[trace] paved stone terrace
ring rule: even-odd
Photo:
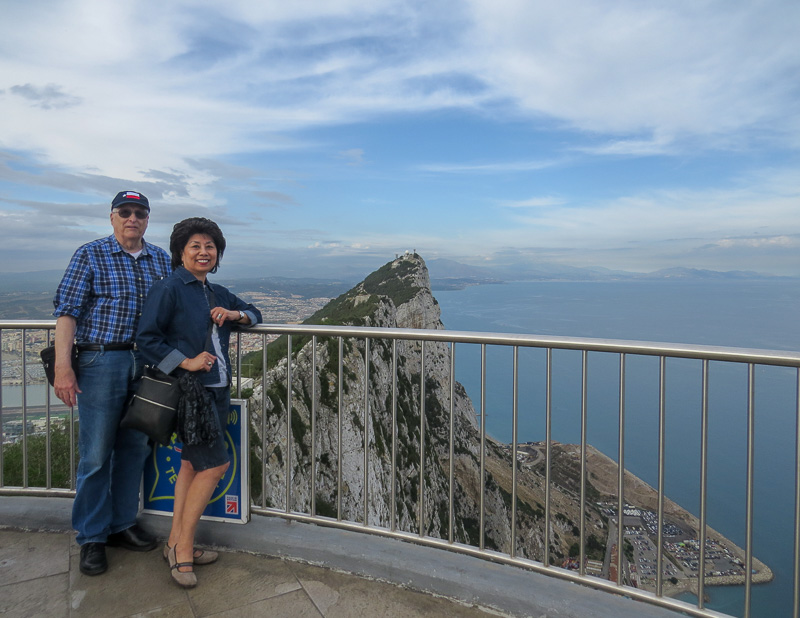
[[[244,553],[224,552],[216,565],[197,569],[199,583],[196,589],[184,590],[170,582],[168,568],[158,552],[138,553],[116,548],[108,548],[109,570],[103,575],[88,578],[78,570],[79,550],[69,533],[0,531],[0,613],[5,617],[68,617],[162,616],[178,618],[200,616],[236,617],[263,616],[309,617],[384,616],[433,617],[460,616],[483,618],[497,614],[458,604],[453,601],[389,584],[335,572],[329,569]]]
[[[0,613],[5,617],[161,616],[178,618],[201,616],[340,617],[369,616],[485,618],[489,616],[608,617],[622,618],[671,617],[679,615],[668,610],[519,569],[449,552],[365,534],[260,517],[245,525],[201,521],[197,542],[222,550],[218,563],[197,568],[198,587],[187,591],[174,584],[159,550],[139,554],[118,548],[108,548],[109,571],[93,578],[79,573],[79,549],[69,528],[71,500],[60,498],[0,497]],[[164,516],[143,515],[140,524],[163,539],[170,521]]]

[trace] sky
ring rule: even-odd
[[[800,276],[800,4],[795,0],[559,0],[365,1],[179,0],[3,0],[0,43],[0,273],[63,269],[77,246],[110,233],[110,199],[120,190],[139,190],[151,199],[152,213],[146,239],[166,248],[173,223],[190,216],[208,216],[220,225],[229,243],[221,268],[292,277],[366,274],[404,251],[481,266],[534,265],[541,262],[646,272],[677,266]]]

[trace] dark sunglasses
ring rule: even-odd
[[[126,208],[120,208],[115,211],[121,218],[125,219],[129,218],[133,213],[137,219],[141,220],[145,219],[149,216],[149,212],[142,209]]]

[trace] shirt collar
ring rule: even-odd
[[[112,246],[111,251],[113,253],[127,253],[122,247],[114,234],[111,234],[108,239]],[[142,241],[142,249],[140,255],[149,255],[147,248],[147,244],[143,238]]]

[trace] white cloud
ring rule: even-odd
[[[658,152],[680,135],[716,135],[758,126],[773,126],[795,112],[796,80],[786,78],[800,63],[800,47],[792,43],[800,9],[796,3],[779,1],[750,4],[675,2],[667,6],[621,1],[607,3],[573,0],[558,4],[517,0],[478,0],[436,8],[422,3],[296,2],[115,2],[51,1],[44,4],[12,2],[0,28],[0,61],[5,87],[63,94],[72,103],[68,109],[44,109],[16,96],[0,98],[2,123],[1,146],[44,153],[51,162],[113,175],[141,176],[146,167],[179,169],[201,184],[183,162],[183,157],[205,157],[283,147],[280,135],[298,128],[353,121],[378,114],[462,107],[472,109],[506,100],[533,119],[547,117],[587,131],[653,136],[613,139],[598,152]],[[426,166],[433,171],[478,171],[539,169],[548,162]]]
[[[598,145],[583,146],[575,147],[574,150],[588,154],[601,155],[646,156],[670,154],[678,150],[671,136],[664,135],[660,130],[653,135],[646,139],[612,139]]]
[[[48,84],[42,87],[37,87],[31,84],[14,85],[9,89],[12,94],[19,96],[30,101],[31,105],[45,109],[62,108],[74,106],[80,103],[80,99],[71,96],[63,92],[60,86],[53,84]]]
[[[361,165],[365,162],[363,149],[355,148],[341,151],[337,154],[337,157],[346,161],[348,165],[354,166]]]
[[[696,239],[697,243],[717,242],[721,239],[748,236],[758,233],[770,236],[784,235],[788,229],[793,232],[800,231],[800,213],[797,208],[797,199],[768,195],[758,195],[751,190],[728,191],[674,191],[625,196],[616,199],[559,207],[512,211],[512,219],[518,225],[509,235],[528,236],[542,232],[536,243],[542,246],[573,246],[577,248],[596,246],[610,247],[629,242],[661,242],[673,239]]]
[[[800,235],[788,236],[790,235],[779,235],[777,236],[741,238],[725,238],[717,241],[711,245],[711,248],[716,247],[723,249],[739,249],[743,248],[752,249],[779,249],[794,250],[799,251],[797,255],[800,260]]]
[[[473,16],[470,38],[475,42],[472,59],[481,78],[531,112],[542,113],[588,131],[633,134],[652,132],[664,139],[690,135],[714,136],[755,127],[776,129],[797,113],[794,102],[800,87],[791,77],[800,65],[800,47],[796,43],[796,25],[800,19],[800,4],[779,0],[755,3],[703,2],[680,0],[668,3],[644,3],[633,0],[598,2],[590,0],[567,0],[558,3],[522,0],[472,0]],[[796,146],[799,135],[788,136]]]
[[[470,174],[477,173],[486,174],[513,173],[542,170],[562,164],[564,160],[530,160],[526,161],[489,162],[479,163],[432,163],[419,165],[417,169],[424,172],[459,174]]]
[[[566,201],[562,198],[550,196],[544,197],[533,197],[525,200],[515,201],[504,201],[500,202],[500,206],[511,208],[544,208],[562,205]]]

